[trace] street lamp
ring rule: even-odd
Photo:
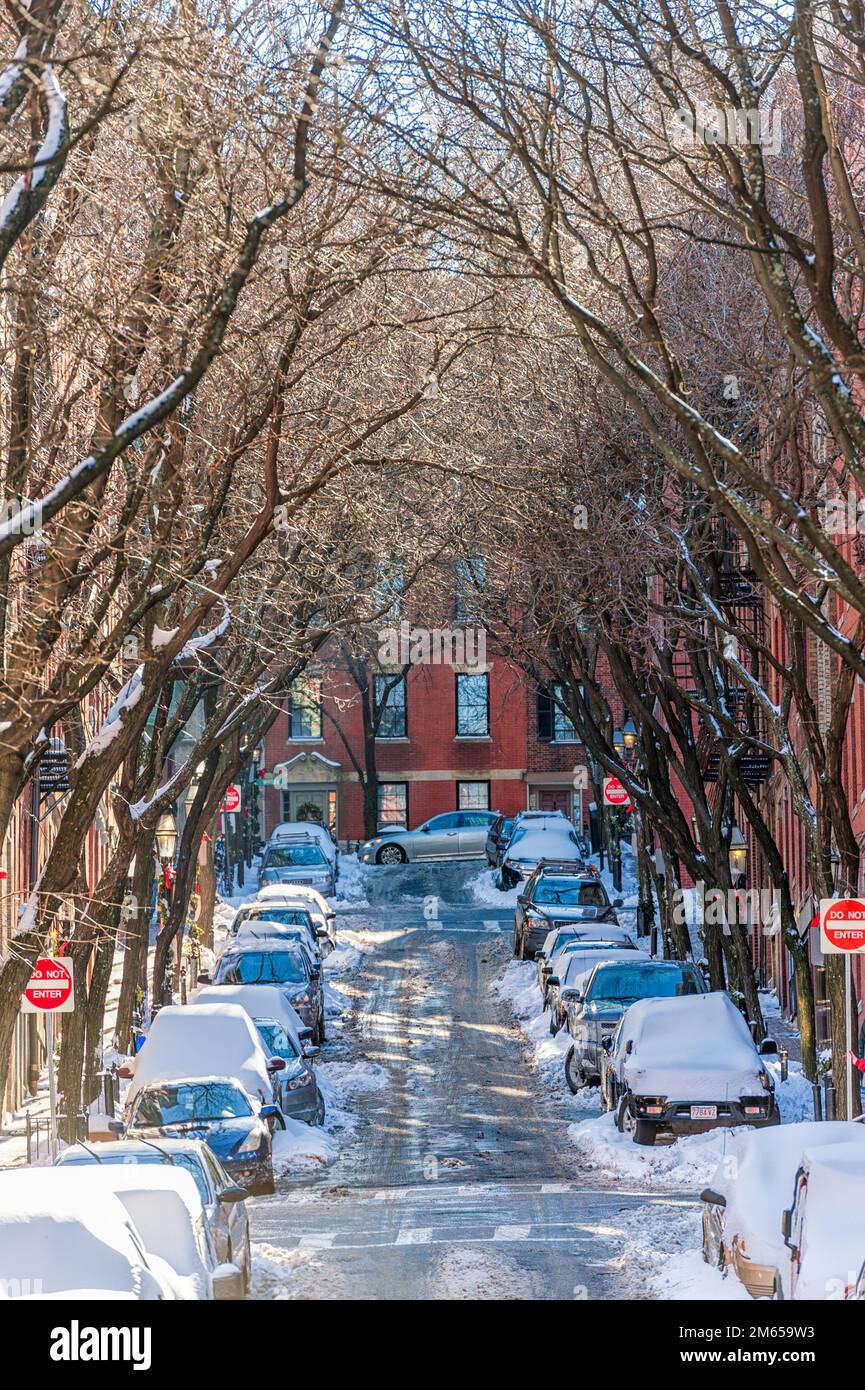
[[[628,716],[623,727],[622,736],[625,748],[632,749],[636,746],[638,736],[636,727],[633,720]]]
[[[617,727],[614,731],[612,740],[614,749],[617,754],[621,756],[625,748],[625,741],[622,729]]]
[[[165,864],[169,863],[173,860],[177,843],[178,835],[176,823],[173,815],[169,812],[165,812],[160,818],[156,826],[155,835],[160,860]]]
[[[738,886],[739,879],[744,876],[747,868],[748,850],[745,838],[739,826],[735,823],[732,828],[729,850],[729,862],[734,885]]]

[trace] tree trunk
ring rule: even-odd
[[[131,890],[135,903],[125,927],[126,942],[120,995],[116,1020],[114,1046],[127,1055],[133,1051],[133,1018],[137,1000],[146,998],[146,968],[150,926],[153,914],[151,904],[154,866],[153,855],[153,831],[149,828],[140,830],[135,843],[135,868]]]
[[[212,952],[214,946],[213,921],[216,898],[216,876],[214,862],[214,838],[216,831],[215,819],[209,826],[203,841],[203,853],[198,867],[201,903],[199,923],[203,945]]]

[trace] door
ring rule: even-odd
[[[542,811],[555,812],[562,811],[567,817],[571,816],[571,793],[567,788],[541,789],[538,794],[538,809]]]
[[[286,791],[283,797],[283,809],[284,819],[294,822],[306,820],[326,826],[330,825],[331,816],[335,813],[335,793],[329,788],[304,789],[300,788]]]
[[[491,821],[489,815],[482,812],[462,811],[460,815],[461,821],[459,829],[459,852],[461,857],[484,857],[487,837]]]
[[[459,813],[446,813],[435,817],[426,823],[429,828],[427,831],[419,830],[415,838],[415,857],[419,859],[432,858],[459,857]]]

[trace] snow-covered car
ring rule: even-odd
[[[604,1038],[611,1037],[626,1009],[639,999],[651,997],[673,997],[706,993],[706,983],[697,967],[687,962],[620,959],[600,963],[594,967],[579,992],[571,996],[567,1009],[567,1027],[572,1040],[564,1065],[566,1080],[572,1092],[576,1093],[582,1086],[599,1084]]]
[[[753,1298],[784,1297],[783,1271],[791,1261],[782,1230],[783,1211],[791,1196],[804,1151],[812,1146],[825,1147],[858,1142],[865,1160],[865,1126],[852,1122],[833,1121],[827,1122],[803,1121],[738,1134],[702,1195],[703,1255],[705,1262],[726,1272],[732,1270]]]
[[[260,1016],[277,1018],[304,1055],[311,1057],[317,1054],[318,1049],[309,1043],[313,1031],[306,1025],[288,1001],[286,994],[278,985],[210,985],[202,985],[195,993],[191,1002],[217,1004],[231,1003],[241,1006],[252,1019]]]
[[[126,1209],[110,1190],[99,1203],[69,1172],[51,1167],[0,1172],[0,1284],[8,1298],[40,1298],[52,1300],[171,1300],[176,1297],[172,1271],[155,1256],[147,1256],[144,1243]]]
[[[181,1168],[165,1165],[146,1169],[136,1164],[119,1163],[70,1170],[83,1182],[91,1184],[93,1202],[99,1204],[105,1195],[113,1193],[126,1209],[140,1236],[149,1260],[156,1256],[169,1267],[176,1297],[183,1300],[237,1299],[243,1295],[242,1271],[234,1264],[220,1263],[210,1233],[201,1198],[192,1176]]]
[[[552,971],[553,958],[562,954],[571,942],[589,939],[598,935],[598,930],[591,921],[569,923],[555,927],[547,933],[542,944],[535,954],[535,959],[537,966],[539,988],[544,991],[547,977]],[[631,934],[624,927],[605,927],[604,934],[605,939],[624,941],[634,940]]]
[[[127,1123],[109,1122],[109,1126],[133,1138],[191,1137],[205,1140],[236,1183],[251,1193],[269,1193],[274,1190],[271,1123],[281,1114],[276,1105],[262,1105],[231,1077],[214,1075],[149,1082],[139,1090],[129,1111]]]
[[[513,829],[514,817],[498,814],[489,826],[485,843],[485,853],[488,865],[492,868],[498,868],[503,854]]]
[[[462,859],[484,857],[486,853],[486,839],[490,825],[497,817],[497,812],[482,810],[457,810],[436,815],[412,830],[399,827],[384,827],[373,837],[359,847],[358,857],[361,862],[388,865],[431,859]]]
[[[260,884],[298,885],[315,887],[323,896],[333,896],[336,891],[336,861],[326,853],[319,841],[314,836],[304,835],[269,843],[265,848],[259,872]]]
[[[240,924],[237,932],[232,939],[232,943],[243,944],[260,941],[271,940],[296,941],[303,945],[312,960],[320,964],[322,960],[321,943],[313,932],[308,912],[295,909],[280,909],[275,907],[267,909],[263,915],[250,917]],[[299,920],[292,921],[292,917]]]
[[[246,1010],[234,1002],[196,1003],[184,1006],[165,1006],[155,1017],[142,1047],[131,1064],[132,1078],[126,1097],[127,1109],[131,1107],[143,1086],[156,1081],[168,1081],[214,1075],[232,1077],[262,1104],[279,1103],[279,1075],[286,1069],[283,1061],[268,1056]]]
[[[235,1263],[242,1271],[244,1292],[248,1289],[251,1273],[251,1256],[248,1218],[245,1200],[247,1190],[235,1184],[208,1144],[199,1139],[163,1138],[157,1141],[123,1140],[96,1144],[75,1143],[63,1150],[56,1160],[56,1166],[67,1167],[123,1165],[138,1165],[147,1168],[162,1164],[189,1173],[197,1187],[218,1263]]]
[[[567,955],[561,958],[563,968],[561,973],[552,973],[546,980],[545,1006],[550,1008],[550,1032],[555,1036],[566,1023],[568,1010],[572,1001],[582,994],[588,975],[594,967],[602,961],[623,959],[648,960],[633,941],[606,941],[600,928],[596,938],[570,943],[573,948]]]
[[[598,876],[583,869],[580,861],[566,863],[542,859],[529,877],[516,902],[514,928],[514,955],[520,958],[531,958],[546,945],[550,932],[569,926],[578,927],[600,923],[615,927],[619,924],[615,908],[621,904],[621,898],[611,903],[603,884]]]
[[[325,1041],[324,997],[320,966],[297,941],[283,941],[272,939],[256,942],[232,942],[221,955],[212,979],[206,974],[199,975],[199,982],[216,985],[279,985],[305,1025],[311,1029],[313,1042],[319,1045]]]
[[[586,942],[602,940],[605,944],[639,948],[639,944],[625,928],[604,923],[597,925],[588,922],[584,927],[569,929],[558,933],[550,958],[546,960],[538,956],[538,984],[546,1002],[549,977],[554,974],[561,976],[566,968],[569,956],[584,949]]]
[[[335,872],[338,876],[338,848],[334,837],[326,826],[316,821],[306,820],[305,821],[283,822],[277,825],[271,833],[267,843],[272,845],[305,838],[310,838],[316,841],[333,864]]]
[[[777,1124],[780,1120],[772,1081],[762,1057],[778,1052],[775,1044],[767,1039],[758,1051],[743,1017],[725,991],[687,997],[642,999],[626,1011],[612,1039],[605,1040],[601,1071],[603,1107],[616,1112],[619,1131],[630,1133],[637,1144],[652,1145],[660,1131],[676,1136],[724,1126]]]
[[[792,1206],[783,1212],[782,1225],[787,1257],[781,1268],[782,1297],[795,1300],[839,1300],[854,1297],[865,1254],[865,1203],[861,1200],[865,1179],[865,1148],[860,1140],[842,1144],[823,1145],[818,1142],[804,1151],[794,1178]]]
[[[274,883],[259,890],[253,903],[247,904],[239,909],[231,928],[233,932],[248,913],[248,909],[257,908],[264,904],[270,903],[292,907],[298,905],[304,905],[309,912],[317,935],[322,928],[332,945],[336,944],[335,922],[336,914],[319,891],[309,885],[297,884],[282,885]]]
[[[504,890],[510,889],[531,877],[542,860],[579,863],[581,867],[583,863],[580,853],[580,842],[572,823],[562,816],[553,816],[538,820],[529,820],[517,823],[502,857],[498,885]]]

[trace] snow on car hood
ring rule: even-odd
[[[840,1121],[825,1122],[803,1121],[738,1134],[709,1184],[711,1189],[725,1196],[724,1226],[728,1245],[737,1237],[746,1258],[757,1264],[780,1268],[788,1259],[781,1227],[782,1212],[793,1200],[793,1184],[805,1149],[813,1145],[827,1146],[846,1143],[859,1143],[865,1162],[865,1125]]]
[[[622,1077],[635,1095],[664,1096],[672,1100],[721,1102],[744,1095],[764,1094],[759,1078],[763,1066],[743,1017],[726,993],[716,992],[710,994],[638,1001],[626,1012],[620,1046],[633,1039],[633,1052],[623,1060]]]

